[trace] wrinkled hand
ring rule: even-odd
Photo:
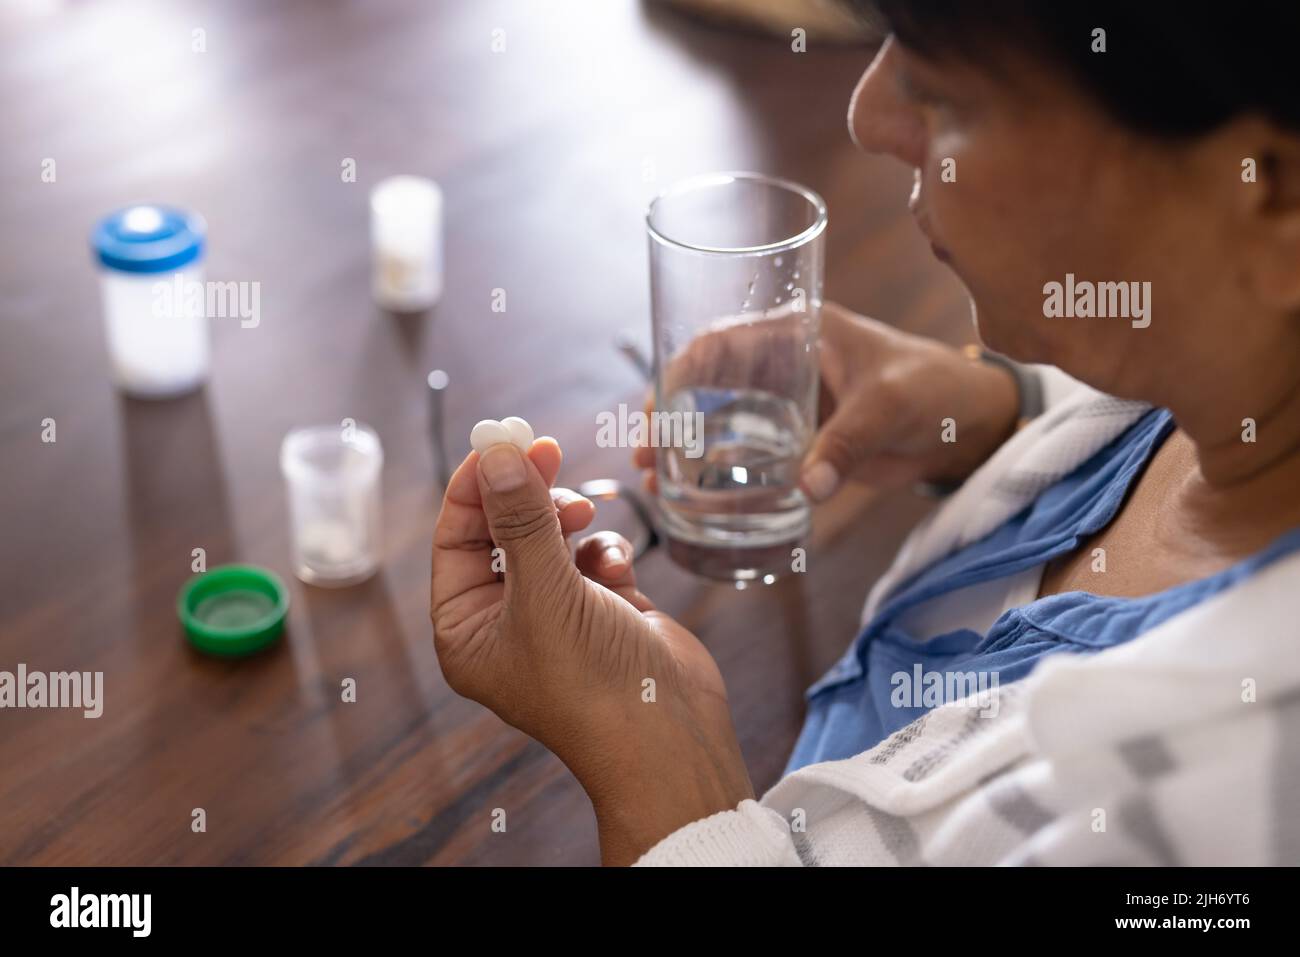
[[[947,344],[903,332],[827,301],[822,308],[818,350],[820,377],[817,430],[801,468],[801,487],[813,501],[825,501],[848,480],[863,482],[881,491],[903,487],[919,480],[962,480],[973,471],[1014,432],[1017,408],[1016,385],[1006,370],[971,360]],[[737,380],[749,376],[758,388],[777,386],[775,391],[799,385],[793,370],[803,332],[782,320],[726,329],[701,335],[670,361],[664,378],[686,384],[720,374]],[[655,467],[655,449],[643,446],[634,452],[634,462],[645,470]],[[942,422],[949,417],[956,423],[956,442],[942,441]],[[654,488],[653,473],[647,473],[647,486]]]
[[[655,608],[636,586],[628,542],[608,531],[584,538],[573,558],[564,537],[589,525],[594,507],[579,495],[549,488],[559,471],[562,453],[553,439],[542,438],[524,456],[510,444],[495,445],[481,457],[472,451],[449,481],[434,535],[431,614],[436,652],[448,685],[547,746],[569,766],[593,800],[605,863],[629,863],[671,831],[716,811],[731,808],[753,794],[731,723],[723,680],[710,654],[693,634]]]

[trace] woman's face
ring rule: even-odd
[[[1234,307],[1231,273],[1245,237],[1236,235],[1234,190],[1241,189],[1240,162],[1214,146],[1173,146],[1133,134],[1113,120],[1062,75],[1010,55],[978,66],[955,58],[927,59],[890,38],[860,81],[849,112],[855,140],[865,151],[891,153],[917,170],[911,209],[938,257],[952,268],[972,294],[980,336],[989,347],[1021,360],[1052,363],[1095,385],[1121,395],[1160,396],[1161,359],[1212,359],[1222,335],[1223,319]],[[1067,274],[1074,276],[1076,305],[1081,283],[1129,283],[1127,317],[1048,317],[1046,283],[1062,284],[1061,307],[1065,309]],[[1118,309],[1125,305],[1118,287],[1103,287],[1101,297]]]

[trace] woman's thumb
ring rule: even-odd
[[[483,509],[494,541],[504,551],[506,576],[519,584],[556,573],[572,563],[561,529],[557,512],[545,480],[532,462],[511,443],[501,443],[492,446],[481,455],[478,466],[478,478]]]
[[[831,497],[840,485],[844,471],[842,467],[838,466],[821,450],[815,447],[806,460],[800,474],[800,485],[805,494],[814,502],[821,502]]]
[[[858,471],[875,446],[874,438],[879,426],[863,403],[851,401],[840,404],[817,433],[801,468],[800,487],[813,502],[822,502],[829,498],[839,489],[844,479]]]

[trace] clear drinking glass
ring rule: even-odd
[[[371,428],[345,420],[342,426],[330,425],[296,429],[287,435],[281,446],[281,467],[286,480],[290,507],[295,573],[302,581],[315,585],[338,586],[358,583],[370,577],[379,565],[381,524],[380,483],[383,455],[378,437]]]
[[[810,506],[798,488],[799,467],[815,428],[818,387],[818,344],[827,207],[816,193],[793,182],[750,173],[718,173],[693,178],[667,189],[648,209],[652,318],[655,355],[655,419],[649,423],[651,444],[656,446],[660,513],[670,553],[678,563],[697,574],[741,582],[790,570],[793,550],[810,528]]]

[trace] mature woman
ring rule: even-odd
[[[1300,864],[1300,626],[1300,113],[1285,47],[1300,33],[1294,6],[1234,11],[1182,4],[1169,20],[1148,4],[908,3],[877,3],[891,32],[853,94],[850,129],[863,150],[890,153],[917,171],[912,203],[919,228],[971,292],[980,337],[990,351],[980,361],[827,304],[823,314],[823,376],[832,399],[803,471],[805,492],[820,501],[850,478],[887,486],[932,479],[961,485],[913,536],[868,600],[861,632],[841,661],[810,691],[808,719],[784,779],[756,801],[731,724],[723,681],[704,645],[638,591],[625,542],[605,532],[582,540],[573,559],[564,538],[592,520],[591,503],[551,487],[561,459],[554,441],[540,439],[526,456],[505,444],[468,457],[451,480],[435,534],[432,607],[437,651],[448,683],[554,750],[591,795],[606,863],[1279,863]],[[931,675],[940,689],[975,675],[967,696],[921,694]],[[657,703],[641,702],[644,677],[657,679]],[[507,574],[492,572],[493,543],[505,550]],[[942,420],[954,420],[958,442],[943,442]]]

